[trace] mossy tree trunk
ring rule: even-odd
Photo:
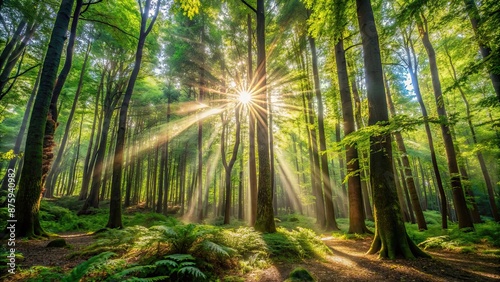
[[[16,235],[19,237],[35,237],[47,235],[41,227],[39,217],[39,212],[42,189],[42,168],[43,146],[47,117],[58,68],[60,61],[74,0],[63,0],[58,11],[43,65],[40,85],[35,100],[28,130],[25,152],[24,164],[20,179],[19,188],[16,199],[17,208],[15,216],[17,221],[16,228]]]
[[[400,211],[400,206],[397,197],[392,158],[391,138],[389,134],[375,135],[370,138],[371,147],[370,162],[370,178],[373,194],[376,233],[370,249],[368,253],[372,254],[378,252],[380,257],[393,259],[399,256],[410,258],[427,255],[416,246],[407,235]],[[357,12],[359,26],[362,38],[363,52],[369,110],[369,125],[388,123],[388,114],[385,93],[378,36],[370,0],[356,0]]]

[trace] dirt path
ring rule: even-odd
[[[54,267],[60,267],[66,271],[73,268],[80,263],[89,258],[83,258],[79,256],[70,257],[71,254],[84,248],[93,243],[94,239],[92,236],[85,233],[67,233],[61,234],[58,238],[63,238],[70,247],[58,248],[48,248],[46,247],[48,243],[56,238],[52,238],[49,240],[40,240],[20,241],[16,243],[16,250],[22,253],[25,258],[18,264],[20,268],[27,269],[36,265],[40,265]]]
[[[264,282],[284,281],[295,267],[303,267],[310,271],[318,280],[327,282],[336,281],[436,281],[442,282],[457,281],[500,281],[500,258],[488,255],[468,254],[460,254],[447,251],[429,252],[434,259],[398,260],[379,260],[376,255],[364,255],[369,248],[371,242],[370,238],[362,240],[341,240],[329,237],[322,240],[333,250],[333,255],[328,257],[326,261],[308,260],[303,263],[291,264],[277,264],[265,270],[250,273],[246,276],[245,281]]]

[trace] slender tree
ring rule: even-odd
[[[446,153],[448,161],[448,168],[450,175],[454,202],[459,224],[459,228],[474,228],[471,216],[467,206],[461,182],[455,149],[449,126],[448,125],[448,118],[443,100],[443,96],[441,86],[435,52],[429,38],[428,29],[426,18],[422,15],[417,16],[417,23],[423,44],[428,56],[432,80],[434,94],[437,110],[440,120],[440,124]]]
[[[134,66],[124,95],[119,114],[119,120],[113,164],[113,173],[111,190],[110,211],[108,222],[106,227],[111,228],[123,228],[122,217],[122,206],[121,191],[123,167],[123,158],[127,120],[127,116],[130,100],[132,96],[135,84],[140,70],[146,37],[151,31],[158,15],[162,1],[158,0],[154,11],[150,14],[152,4],[150,0],[145,0],[144,7],[140,0],[138,1],[141,18],[139,37],[136,52]],[[150,19],[149,24],[147,19]]]

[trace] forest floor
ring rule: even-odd
[[[403,281],[437,281],[441,282],[460,281],[500,281],[500,256],[471,253],[460,253],[442,250],[436,251],[427,251],[434,259],[425,259],[405,260],[401,259],[391,260],[380,260],[377,255],[365,255],[371,244],[372,237],[354,240],[348,240],[325,236],[322,240],[334,252],[323,261],[315,260],[307,260],[302,263],[295,263],[277,262],[270,268],[251,272],[245,276],[245,281],[266,282],[283,281],[288,278],[291,271],[297,267],[305,268],[319,281]]]
[[[401,260],[379,260],[377,255],[365,255],[371,243],[371,238],[355,239],[349,240],[331,237],[325,237],[321,240],[332,250],[333,254],[328,256],[323,260],[308,259],[300,263],[292,263],[281,261],[275,261],[271,267],[261,270],[255,270],[242,276],[237,274],[240,281],[284,281],[295,267],[302,267],[308,270],[319,281],[447,281],[500,281],[500,260],[498,256],[475,253],[460,253],[442,250],[429,252],[434,259]],[[67,233],[59,235],[72,247],[68,248],[47,248],[47,240],[20,241],[17,246],[18,251],[24,254],[24,259],[21,263],[22,269],[27,269],[33,266],[56,266],[68,271],[86,259],[79,256],[71,256],[71,254],[91,244],[95,240],[93,236],[83,233]],[[10,276],[8,281],[22,281],[19,277]],[[233,276],[232,282],[237,277]]]

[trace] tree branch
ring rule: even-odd
[[[116,29],[124,34],[129,36],[137,40],[139,39],[136,36],[129,33],[120,28],[119,27],[109,23],[103,21],[92,19],[84,18],[82,17],[79,19],[87,21],[100,23],[106,25],[115,29]]]
[[[93,2],[89,1],[88,3],[83,3],[83,6],[86,6],[84,10],[79,14],[82,15],[87,11],[90,6],[90,5],[99,3],[103,1],[104,0],[97,0]]]
[[[244,4],[257,14],[257,10],[254,8],[248,3],[244,0],[241,0]]]

